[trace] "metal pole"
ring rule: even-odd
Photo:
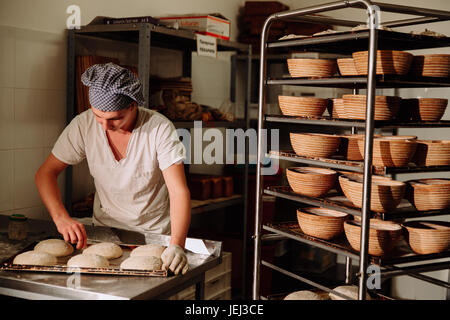
[[[414,25],[428,23],[438,22],[443,21],[450,20],[450,18],[445,19],[441,18],[429,17],[423,17],[419,18],[407,19],[395,21],[389,21],[381,24],[384,26],[392,28],[396,27],[400,27]]]
[[[450,12],[447,11],[416,7],[406,6],[394,4],[383,3],[373,2],[372,4],[377,6],[384,12],[400,13],[405,14],[415,15],[429,17],[434,17],[442,19],[446,19],[450,18]]]
[[[350,257],[346,257],[346,274],[345,283],[347,284],[351,284],[352,282],[352,259]]]
[[[150,70],[150,49],[151,45],[150,42],[151,38],[151,34],[150,25],[146,23],[140,25],[139,30],[138,56],[138,74],[143,87],[143,91],[145,102],[144,108],[149,108],[149,92]]]
[[[350,257],[346,257],[346,272],[345,283],[348,284],[352,284],[352,260]],[[352,127],[351,130],[351,134],[357,134],[358,132],[358,128],[356,127]],[[352,93],[355,95],[359,94],[359,90],[356,88],[354,88]]]
[[[68,68],[66,76],[67,93],[66,98],[66,123],[69,124],[76,114],[75,108],[76,84],[75,67],[76,69],[75,44],[75,30],[68,30],[67,55],[67,64]],[[72,166],[68,166],[65,171],[65,186],[64,201],[66,209],[71,216],[73,212],[72,208],[73,168]]]
[[[249,144],[248,137],[246,137],[245,142],[245,156],[244,179],[244,204],[243,239],[243,252],[242,275],[242,291],[241,293],[242,299],[246,299],[247,293],[247,245],[248,235],[247,231],[248,221],[248,179],[249,169],[248,171],[249,163]],[[247,71],[247,77],[246,98],[244,103],[244,107],[245,129],[246,130],[250,127],[249,120],[248,110],[251,97],[251,63],[252,47],[250,44],[248,48]]]
[[[369,25],[370,29],[369,34],[368,66],[367,87],[366,114],[366,122],[365,139],[363,184],[361,228],[360,247],[359,289],[358,296],[359,300],[365,299],[367,289],[366,284],[368,260],[368,245],[369,237],[370,215],[371,190],[372,172],[373,135],[374,131],[374,108],[376,81],[376,59],[378,34],[375,23],[376,13],[372,7],[368,6]]]
[[[260,67],[259,72],[260,76],[259,81],[259,98],[258,121],[258,137],[257,160],[256,183],[256,194],[255,217],[254,251],[254,262],[253,285],[253,300],[259,300],[260,296],[260,287],[259,283],[260,279],[260,255],[261,247],[260,249],[261,239],[261,213],[262,189],[263,179],[261,175],[261,167],[264,149],[262,135],[266,101],[265,98],[266,85],[264,81],[266,77],[266,42],[267,42],[270,25],[273,19],[273,15],[265,20],[261,36],[260,61]]]
[[[356,127],[352,127],[351,130],[351,134],[357,134],[358,132],[358,128]],[[354,88],[353,91],[353,95],[357,95],[359,94],[359,90],[356,88]]]
[[[450,289],[447,289],[446,292],[446,299],[449,300],[450,300]],[[450,284],[450,271],[449,269],[448,276],[448,281]]]

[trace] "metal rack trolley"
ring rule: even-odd
[[[145,102],[145,107],[149,108],[150,68],[151,47],[156,47],[183,51],[183,68],[182,73],[184,77],[191,77],[191,66],[192,51],[196,51],[196,34],[188,30],[177,30],[148,23],[132,23],[130,24],[103,24],[82,26],[80,29],[68,30],[67,63],[67,95],[66,99],[67,111],[67,124],[76,116],[75,101],[76,97],[75,82],[76,45],[78,37],[85,37],[114,40],[129,43],[136,43],[138,47],[138,73],[143,85],[143,91]],[[245,130],[249,128],[248,105],[250,92],[251,70],[251,45],[221,39],[217,39],[217,50],[235,52],[242,55],[248,55],[247,66],[247,74],[244,105],[244,119],[239,119],[234,122],[217,121],[213,122],[203,122],[203,127],[243,128]],[[191,210],[193,215],[239,205],[243,206],[244,213],[243,218],[243,248],[246,248],[248,235],[246,233],[247,216],[248,164],[248,139],[245,143],[246,152],[243,185],[243,194],[241,198],[233,198],[227,201],[205,205]],[[66,169],[65,192],[65,207],[72,213],[72,167],[70,166]],[[236,97],[236,65],[232,55],[231,70],[230,97],[234,103]],[[185,121],[174,121],[175,128],[194,128],[193,122]],[[244,249],[242,269],[246,270],[246,253]],[[243,296],[245,293],[245,278],[243,284]]]
[[[366,0],[349,0],[335,2],[306,8],[276,13],[267,18],[263,27],[261,37],[258,128],[257,192],[255,222],[254,247],[253,299],[260,299],[259,285],[261,264],[320,289],[347,298],[341,294],[308,279],[261,260],[261,240],[268,239],[289,238],[339,254],[346,256],[346,282],[350,283],[352,258],[359,260],[359,287],[358,298],[364,301],[367,290],[366,282],[367,278],[366,270],[370,259],[383,268],[380,277],[385,278],[401,275],[408,275],[450,289],[450,283],[419,274],[426,271],[448,269],[450,265],[450,261],[417,265],[406,267],[397,267],[393,264],[429,261],[433,259],[450,257],[448,251],[438,255],[410,255],[397,259],[374,259],[368,255],[368,241],[370,210],[371,183],[373,171],[372,162],[374,128],[428,127],[450,127],[450,121],[420,122],[374,121],[375,88],[450,87],[450,79],[417,78],[412,81],[404,77],[375,75],[377,49],[406,50],[445,47],[450,47],[450,37],[440,38],[414,35],[392,31],[380,30],[376,25],[376,10],[388,12],[413,15],[418,17],[382,23],[385,27],[398,27],[450,20],[450,12],[373,2]],[[333,126],[365,129],[365,144],[364,162],[358,164],[338,163],[301,157],[295,155],[272,152],[266,156],[302,163],[363,173],[363,202],[361,211],[346,207],[340,203],[317,198],[310,198],[297,195],[282,188],[270,188],[262,190],[262,164],[264,145],[262,135],[265,121],[275,124]],[[347,246],[294,233],[288,226],[261,225],[262,208],[261,204],[263,193],[307,204],[321,206],[361,216],[361,249],[359,254]],[[315,120],[280,116],[265,115],[266,89],[269,85],[284,85],[349,88],[355,91],[361,88],[367,89],[366,112],[366,121],[340,120],[325,118]],[[267,78],[267,48],[283,48],[292,47],[313,51],[351,54],[355,51],[368,49],[369,54],[368,75],[364,76],[317,79],[293,78],[273,79]],[[319,22],[338,26],[355,27],[363,22],[318,17],[310,15],[345,8],[357,8],[366,10],[369,22],[368,29],[357,31],[270,42],[267,41],[270,25],[278,20]],[[450,167],[397,168],[382,168],[381,174],[417,172],[448,171]],[[423,213],[412,210],[400,210],[393,216],[403,218],[450,214],[450,209]],[[271,233],[262,236],[262,229]],[[391,216],[382,216],[381,219],[392,219]]]

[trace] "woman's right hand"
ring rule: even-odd
[[[54,222],[57,228],[58,232],[63,235],[65,241],[73,244],[77,243],[76,249],[81,249],[86,247],[87,237],[85,229],[83,224],[73,219],[69,215],[65,215],[57,218],[54,218]]]

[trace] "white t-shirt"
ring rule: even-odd
[[[76,116],[61,134],[52,150],[53,155],[61,161],[72,166],[79,163],[86,158],[96,189],[93,220],[95,225],[99,225],[144,232],[170,234],[170,220],[168,191],[163,178],[162,171],[175,163],[185,159],[185,148],[179,139],[175,128],[169,120],[157,112],[139,107],[137,121],[128,143],[126,157],[117,162],[111,149],[105,132],[102,127],[95,119],[92,110],[88,110]]]

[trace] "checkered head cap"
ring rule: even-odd
[[[127,108],[132,101],[136,101],[138,105],[143,105],[145,101],[142,92],[142,85],[139,79],[129,70],[112,63],[97,64],[90,67],[82,74],[81,79],[82,83],[89,87],[89,101],[92,106],[97,109],[105,112],[116,111]]]

